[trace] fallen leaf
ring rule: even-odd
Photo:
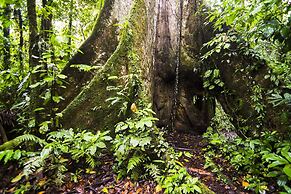
[[[81,194],[84,194],[85,193],[85,189],[83,185],[80,185],[76,187],[76,191]]]
[[[155,188],[155,192],[158,193],[162,191],[162,187],[159,185],[158,184]]]
[[[143,189],[141,188],[139,188],[136,190],[136,194],[142,193]]]
[[[130,182],[126,182],[123,187],[123,188],[127,190],[130,184]]]
[[[22,171],[21,173],[19,173],[16,177],[11,180],[12,183],[15,183],[21,180],[24,175]]]
[[[242,186],[244,187],[248,187],[249,185],[249,183],[245,181],[242,181]]]
[[[8,192],[10,193],[14,193],[15,189],[15,187],[13,187],[9,189]]]
[[[36,194],[45,194],[45,191],[41,191]]]
[[[131,111],[135,113],[136,112],[138,111],[137,107],[135,103],[132,103],[131,108],[130,106]]]
[[[46,178],[42,178],[44,179],[40,179],[37,185],[41,187],[45,185],[46,181]]]
[[[106,188],[108,187],[104,187],[102,190],[102,192],[107,193],[109,193],[108,189]]]
[[[194,172],[195,172],[201,175],[205,175],[212,176],[212,174],[211,173],[206,171],[202,169],[194,168],[188,168],[189,171]]]

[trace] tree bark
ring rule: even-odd
[[[161,0],[154,3],[150,1],[136,0],[129,20],[131,28],[126,36],[132,35],[132,42],[124,42],[128,38],[121,39],[118,47],[87,87],[84,88],[81,92],[67,107],[63,112],[63,123],[65,128],[70,127],[78,127],[100,129],[107,127],[111,127],[116,122],[123,118],[118,118],[118,107],[112,108],[108,108],[108,103],[105,102],[113,93],[106,91],[106,86],[118,84],[106,79],[111,75],[116,75],[118,76],[131,73],[131,69],[136,68],[145,84],[142,86],[144,97],[148,102],[153,101],[155,110],[159,119],[158,126],[165,127],[171,123],[171,115],[173,111],[177,113],[174,123],[176,129],[183,130],[187,130],[191,129],[200,133],[205,130],[208,125],[213,112],[213,102],[202,100],[206,92],[202,86],[202,81],[201,77],[193,72],[190,66],[193,61],[197,63],[198,58],[191,59],[188,55],[195,56],[199,53],[203,43],[207,41],[207,38],[203,38],[198,46],[184,40],[184,36],[192,36],[185,32],[191,30],[201,34],[204,29],[203,27],[198,28],[194,25],[185,25],[186,21],[190,23],[197,21],[203,22],[199,16],[192,17],[196,10],[192,11],[193,5],[200,6],[193,1],[186,1],[181,8],[178,2]],[[179,92],[175,95],[175,89],[177,57],[181,64],[179,84]],[[137,55],[140,61],[133,66],[129,57],[132,52],[138,53]],[[184,50],[191,46],[195,47],[196,53],[185,52]],[[183,8],[186,15],[181,15],[177,17],[172,16],[176,14]],[[177,107],[173,108],[173,101],[174,97],[178,99]],[[194,105],[193,100],[193,96],[198,96],[198,103]],[[83,45],[90,40],[91,42],[98,37],[91,36]],[[94,51],[94,49],[86,46],[89,53]],[[181,33],[176,31],[180,24]],[[186,20],[187,18],[192,16],[191,21]],[[87,64],[91,60],[87,59]],[[181,41],[177,40],[181,37]],[[81,77],[81,73],[77,72]]]
[[[4,9],[4,25],[3,29],[4,43],[3,51],[4,55],[3,60],[3,69],[5,70],[9,69],[11,60],[10,45],[10,26],[11,12],[11,8],[10,4],[6,4],[5,8]]]
[[[27,0],[27,9],[29,28],[29,63],[31,71],[31,73],[34,69],[40,65],[40,61],[39,40],[38,29],[37,24],[36,5],[36,1],[34,0]],[[39,113],[34,110],[42,106],[40,97],[40,93],[41,93],[39,88],[35,88],[31,94],[31,113],[34,116],[36,125],[40,124],[41,117]],[[37,83],[40,79],[40,73],[32,73],[31,76],[31,84],[33,84]]]
[[[116,81],[110,80],[107,78],[115,75],[119,77],[129,73],[129,69],[132,64],[128,54],[131,51],[136,50],[138,56],[142,57],[143,52],[142,47],[142,43],[145,39],[145,28],[146,18],[142,17],[145,15],[145,8],[142,1],[138,0],[134,7],[131,11],[129,29],[122,33],[119,44],[114,52],[110,57],[106,63],[94,77],[88,86],[84,88],[81,92],[66,108],[63,112],[63,116],[62,120],[65,128],[73,127],[78,128],[104,129],[113,127],[115,123],[121,119],[118,116],[119,107],[108,107],[109,104],[105,100],[115,94],[106,90],[107,86],[112,86],[117,85]],[[138,40],[131,38],[131,33],[137,35]],[[72,118],[74,118],[74,122],[72,122]]]
[[[110,75],[119,76],[137,72],[143,84],[141,97],[144,101],[153,103],[153,108],[160,120],[156,123],[160,127],[166,127],[181,130],[191,131],[198,134],[203,133],[210,124],[215,108],[215,98],[219,100],[225,111],[234,117],[240,128],[242,122],[239,118],[245,119],[256,116],[251,99],[252,92],[249,84],[254,81],[263,87],[268,83],[262,78],[266,71],[266,67],[259,68],[259,70],[250,74],[238,73],[246,62],[255,63],[257,61],[241,56],[233,57],[228,64],[222,55],[217,58],[213,57],[209,62],[219,63],[218,67],[221,73],[221,78],[225,84],[225,88],[216,92],[215,94],[203,87],[203,75],[209,64],[203,64],[200,57],[206,49],[202,49],[204,43],[208,42],[215,33],[210,25],[206,25],[206,15],[201,11],[206,9],[200,0],[161,0],[157,1],[147,0],[135,0],[128,23],[130,27],[124,36],[120,34],[119,44],[113,53],[114,47],[104,47],[101,41],[109,42],[108,37],[117,37],[114,32],[114,36],[108,36],[111,22],[99,24],[99,20],[106,21],[110,18],[114,18],[113,1],[107,0],[104,5],[92,34],[82,45],[81,49],[84,53],[77,53],[72,59],[63,72],[69,76],[68,88],[64,90],[65,97],[68,97],[63,113],[63,123],[65,128],[73,127],[97,129],[112,128],[115,122],[124,119],[118,117],[119,107],[110,108],[106,102],[107,98],[115,94],[106,90],[107,86],[122,84],[108,79]],[[105,52],[107,56],[102,59],[105,63],[95,75],[90,73],[83,73],[70,67],[70,64],[79,63],[93,65],[97,55],[96,53]],[[258,121],[251,119],[245,125],[256,125]],[[238,101],[243,102],[241,108],[233,110]],[[133,53],[140,60],[133,62],[132,57]],[[266,105],[269,113],[273,110],[270,106]],[[267,104],[267,97],[264,96],[263,104]],[[266,121],[265,126],[273,122]],[[102,39],[99,37],[107,37]]]
[[[70,0],[70,7],[69,18],[68,33],[68,45],[71,49],[72,43],[72,39],[73,23],[73,14],[74,4],[74,0]],[[71,52],[70,53],[69,51],[68,56],[71,57]]]
[[[21,9],[17,9],[16,11],[15,9],[15,18],[17,18],[19,30],[19,50],[18,55],[20,67],[21,75],[23,75],[24,68],[23,59],[23,48],[24,44],[23,31],[23,20],[22,16]]]
[[[180,0],[180,2],[160,0],[160,9],[158,17],[156,46],[154,67],[153,93],[154,109],[159,119],[157,125],[160,127],[165,127],[177,130],[182,130],[186,131],[190,130],[197,133],[202,133],[209,126],[210,120],[214,113],[214,105],[212,100],[206,98],[207,92],[203,87],[203,81],[201,75],[193,72],[193,67],[199,66],[199,62],[200,50],[204,44],[211,38],[207,32],[209,27],[204,26],[204,17],[198,12],[198,8],[202,6],[202,2],[191,0],[184,1]],[[195,97],[196,103],[192,102]],[[172,117],[168,115],[175,115]]]
[[[0,122],[0,132],[3,142],[4,143],[8,141],[8,140],[5,130]]]

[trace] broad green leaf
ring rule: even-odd
[[[39,82],[36,83],[29,86],[32,90],[33,89],[39,86],[40,85],[42,84]]]
[[[284,169],[283,167],[283,171],[289,178],[290,180],[291,178],[291,164],[287,164],[289,165],[285,165]]]
[[[21,151],[19,150],[17,150],[14,152],[13,159],[18,160],[21,158]]]
[[[204,78],[206,78],[210,77],[211,73],[212,75],[212,70],[207,70],[204,75]]]
[[[190,158],[194,157],[192,156],[194,155],[189,152],[183,152],[186,157]]]
[[[150,144],[152,139],[151,137],[144,137],[146,138],[142,138],[139,143],[140,146],[143,147],[146,145]]]
[[[285,194],[290,194],[291,192],[291,188],[289,186],[285,185],[283,185],[284,189],[288,192]],[[281,194],[281,193],[280,192],[280,194]]]
[[[97,147],[95,146],[91,146],[89,149],[91,155],[94,155],[96,153]]]
[[[272,168],[277,166],[280,165],[288,164],[288,161],[282,158],[280,159],[275,161],[268,165],[269,168]]]
[[[21,180],[24,175],[24,174],[22,171],[21,173],[16,176],[16,177],[11,180],[11,183],[15,183]]]
[[[49,83],[53,81],[54,81],[54,77],[45,77],[44,80],[45,82],[49,82]]]
[[[7,152],[5,156],[4,161],[5,165],[9,160],[11,160],[14,153],[14,151],[12,150],[7,150]]]
[[[103,142],[99,142],[95,145],[98,147],[104,149],[102,148],[106,148],[106,144]]]
[[[104,140],[107,141],[113,140],[112,139],[112,137],[108,136],[104,136]]]
[[[289,147],[285,146],[287,147],[282,148],[281,152],[282,156],[284,156],[291,164],[291,152],[288,151],[290,150]]]
[[[131,137],[130,142],[130,144],[134,147],[135,147],[139,144],[140,140],[140,138],[136,137]]]
[[[62,74],[58,74],[57,77],[59,77],[61,79],[66,79],[67,77],[67,76]]]
[[[199,193],[203,193],[202,192],[201,188],[196,185],[192,186],[195,188],[193,189]]]

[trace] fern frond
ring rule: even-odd
[[[92,168],[94,168],[96,165],[95,159],[91,156],[89,155],[87,155],[86,159],[86,163]]]
[[[44,148],[41,152],[39,156],[31,157],[24,165],[24,171],[23,169],[24,175],[28,176],[30,175],[37,170],[42,167],[44,167],[44,166],[46,159],[50,157],[53,149],[51,148]]]
[[[127,169],[127,173],[133,169],[140,164],[141,164],[142,160],[143,162],[143,157],[141,156],[133,156],[133,157],[129,159]]]
[[[22,143],[27,142],[31,142],[39,144],[42,146],[46,144],[46,141],[34,135],[30,134],[25,134],[20,136],[19,136],[9,141],[4,143],[5,144],[0,145],[0,151],[11,149],[15,148],[16,147]]]
[[[20,159],[22,155],[26,154],[26,151],[24,150],[3,150],[5,151],[0,151],[0,162],[3,159],[5,165],[8,161],[14,160],[18,160]]]

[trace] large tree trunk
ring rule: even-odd
[[[213,115],[213,104],[210,99],[205,99],[206,92],[203,88],[202,78],[198,73],[194,73],[193,68],[198,65],[200,50],[203,44],[209,40],[209,35],[207,35],[207,29],[204,25],[204,18],[198,13],[198,9],[201,5],[201,2],[192,0],[184,1],[170,1],[160,0],[159,5],[155,59],[153,75],[155,75],[154,84],[154,92],[153,97],[154,105],[154,109],[157,113],[158,118],[160,118],[158,125],[165,127],[169,126],[174,129],[181,130],[192,130],[197,133],[202,132],[206,129],[209,124],[211,116]],[[193,98],[197,98],[195,104]]]
[[[128,4],[127,8],[132,7],[127,31],[119,40],[119,44],[113,53],[114,45],[109,48],[104,47],[104,42],[100,45],[100,36],[106,43],[111,44],[108,33],[114,20],[108,18],[117,18],[116,12],[111,8],[117,3],[120,7],[120,2],[115,2],[107,0],[100,14],[92,34],[81,46],[82,53],[77,53],[72,59],[64,71],[69,77],[69,85],[65,92],[66,102],[70,103],[63,112],[63,121],[64,127],[102,128],[111,126],[118,121],[118,107],[110,108],[105,101],[113,94],[105,90],[107,86],[117,84],[107,78],[113,75],[120,76],[126,74],[140,72],[140,78],[144,81],[143,88],[143,97],[154,104],[154,108],[160,120],[157,124],[161,127],[171,127],[181,130],[193,130],[198,133],[204,131],[209,124],[210,119],[213,114],[213,102],[204,99],[205,92],[202,86],[202,80],[199,74],[193,72],[192,65],[200,61],[197,56],[203,43],[207,41],[209,37],[204,32],[203,19],[199,14],[195,14],[201,3],[191,0],[178,2],[174,0],[168,1],[163,0],[157,1],[148,0],[124,1],[122,2]],[[92,65],[96,64],[97,57],[100,52],[105,52],[107,56],[101,59],[102,63],[109,57],[106,63],[97,73],[89,85],[88,82],[93,74],[81,72],[70,67],[70,64],[80,63]],[[139,62],[133,62],[130,56],[133,51],[137,56]],[[109,36],[116,37],[116,31]],[[138,72],[134,72],[133,66],[137,68]],[[194,105],[193,96],[197,99]],[[104,22],[99,24],[100,20]]]
[[[214,114],[215,98],[219,100],[226,112],[233,116],[239,128],[244,120],[249,119],[244,125],[255,125],[261,121],[252,118],[256,116],[255,110],[251,100],[252,89],[249,84],[255,82],[263,87],[267,85],[263,77],[266,71],[266,67],[260,68],[250,74],[239,73],[239,69],[244,65],[247,59],[244,55],[234,57],[228,61],[222,55],[211,60],[220,63],[218,67],[221,73],[221,78],[225,83],[225,89],[228,93],[217,91],[214,95],[203,87],[203,74],[207,65],[201,63],[200,58],[203,44],[210,40],[214,33],[211,26],[206,25],[205,14],[200,10],[205,10],[200,0],[160,0],[156,1],[150,0],[120,1],[106,0],[104,6],[101,11],[92,34],[83,44],[80,49],[83,53],[77,53],[71,60],[63,72],[68,76],[68,87],[63,91],[66,101],[63,105],[63,123],[66,128],[73,127],[99,129],[112,128],[115,123],[122,119],[118,117],[119,107],[109,107],[105,99],[112,97],[113,93],[106,90],[107,86],[121,84],[107,78],[111,76],[120,76],[132,73],[137,73],[142,81],[142,97],[145,101],[153,103],[153,108],[159,119],[157,126],[171,128],[177,130],[190,130],[195,133],[202,133],[209,126],[211,118]],[[114,24],[121,21],[128,12],[124,11],[120,13],[116,10],[124,10],[125,5],[131,12],[128,21],[128,27],[118,39],[118,29]],[[93,65],[102,65],[97,73],[91,72],[83,73],[69,65],[79,63]],[[267,110],[271,113],[273,109],[268,105]],[[269,116],[270,121],[277,117]],[[133,54],[138,60],[131,59]],[[240,108],[231,109],[239,104]],[[247,61],[254,64],[253,60]]]
[[[108,79],[109,76],[120,76],[128,74],[133,65],[129,56],[129,52],[136,52],[141,60],[143,53],[142,47],[145,40],[146,22],[143,17],[145,14],[145,7],[142,2],[138,1],[132,10],[130,17],[130,25],[121,35],[119,44],[114,52],[110,57],[105,64],[94,77],[88,86],[84,87],[80,94],[69,104],[63,112],[63,121],[64,127],[75,127],[84,128],[103,129],[105,126],[109,128],[113,126],[120,118],[117,118],[118,112],[118,107],[109,108],[107,103],[105,102],[113,93],[106,90],[107,86],[116,85],[116,82]],[[133,34],[134,38],[132,36],[129,31]],[[72,122],[72,118],[74,118],[74,122]],[[104,6],[109,5],[105,3]],[[105,34],[109,32],[104,31]]]

